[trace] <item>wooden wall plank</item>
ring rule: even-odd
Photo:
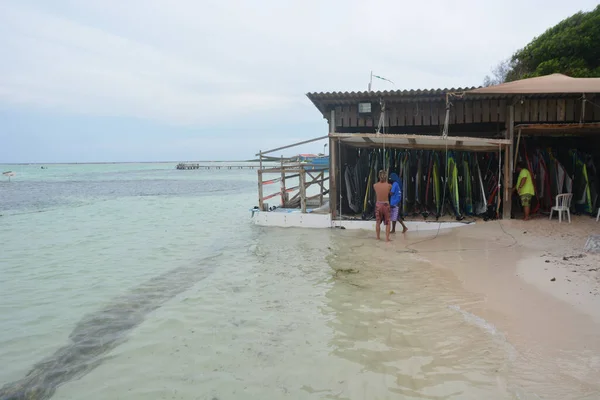
[[[411,126],[413,125],[412,112],[412,103],[408,102],[404,102],[406,103],[403,103],[403,108],[404,122],[405,126]]]
[[[473,102],[471,101],[465,101],[464,104],[464,122],[467,123],[472,123],[473,121]]]
[[[514,122],[518,123],[523,121],[522,117],[523,113],[524,105],[519,101],[518,100],[514,107]]]
[[[418,126],[422,125],[422,121],[423,109],[422,104],[418,103],[414,103],[413,112],[413,125]]]
[[[397,126],[396,109],[396,104],[392,103],[390,103],[386,105],[387,110],[386,111],[386,125],[391,126]]]
[[[547,117],[548,121],[553,122],[557,121],[557,104],[556,99],[548,99],[547,102]]]
[[[538,122],[539,120],[539,102],[537,99],[533,99],[531,100],[530,101],[530,112],[529,117],[531,122]]]
[[[589,122],[594,120],[594,109],[597,107],[591,103],[596,103],[596,99],[592,96],[587,98],[590,101],[586,101],[585,120],[585,122]]]
[[[490,106],[489,104],[490,110],[490,121],[493,122],[497,122],[499,118],[498,111],[498,101],[497,99],[494,99],[490,100]]]
[[[450,118],[451,123],[462,124],[465,122],[465,101],[457,101],[451,109]],[[445,116],[446,112],[445,108],[445,104],[443,104],[443,113],[441,117],[441,125],[443,125],[445,121]]]
[[[565,121],[566,109],[565,110],[566,103],[565,99],[558,99],[557,102],[557,121],[563,122]]]
[[[523,106],[522,120],[525,122],[527,122],[531,121],[531,101],[529,100],[525,100]]]
[[[349,108],[349,120],[348,127],[357,127],[358,125],[358,106],[356,105],[351,105]]]
[[[574,117],[573,121],[575,122],[579,122],[581,118],[582,100],[578,98],[574,100]]]
[[[545,99],[540,99],[539,102],[538,115],[539,113],[539,122],[544,122],[548,121],[547,104],[547,100]]]
[[[431,124],[431,102],[423,102],[425,103],[421,103],[422,111],[423,109],[422,118],[422,124],[425,126],[430,126]]]
[[[473,121],[474,123],[478,123],[482,122],[482,104],[480,100],[477,100],[473,102]]]
[[[600,121],[600,99],[596,98],[594,102],[597,106],[594,107],[594,121]]]
[[[490,122],[490,113],[491,115],[490,107],[491,101],[489,100],[483,100],[482,103],[482,122]]]
[[[396,105],[395,103],[396,116],[397,122],[397,126],[405,126],[404,104],[405,103],[397,103]]]
[[[342,106],[338,106],[336,107],[335,108],[335,117],[336,121],[335,122],[335,126],[343,126],[343,108]]]
[[[575,99],[567,99],[565,102],[565,121],[570,122],[576,121],[575,114]]]
[[[414,103],[410,102],[408,102],[404,104],[405,108],[404,112],[405,118],[405,122],[406,126],[414,126]]]
[[[499,117],[498,121],[500,122],[504,122],[506,121],[507,103],[506,99],[500,99],[499,102],[498,110],[499,112]]]
[[[439,118],[439,103],[437,102],[432,102],[431,105],[431,125],[440,125]]]

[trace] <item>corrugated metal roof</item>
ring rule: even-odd
[[[382,97],[398,97],[421,96],[444,96],[448,93],[457,92],[464,92],[476,89],[478,87],[468,87],[464,88],[455,88],[433,89],[398,90],[386,91],[382,91],[334,92],[310,92],[306,94],[309,99],[321,100],[352,99],[378,99]]]
[[[317,92],[307,93],[306,95],[321,113],[325,114],[327,106],[334,105],[342,105],[355,103],[357,101],[378,101],[382,99],[389,101],[408,99],[407,100],[418,98],[422,100],[429,98],[439,99],[440,100],[445,99],[446,93],[460,93],[476,89],[476,87],[468,87],[464,88],[425,89],[407,90],[378,91],[338,92]]]

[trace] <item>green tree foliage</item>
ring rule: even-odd
[[[525,78],[540,76],[556,73],[560,73],[573,77],[600,77],[600,4],[591,12],[579,12],[557,24],[538,37],[534,39],[526,46],[514,54],[511,59],[511,68],[506,75],[505,81],[512,81]]]

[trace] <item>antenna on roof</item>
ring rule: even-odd
[[[373,77],[392,83],[394,85],[396,85],[392,81],[383,77],[376,75],[375,76],[371,70],[370,77],[370,79],[368,87],[368,92],[371,92],[372,86]]]

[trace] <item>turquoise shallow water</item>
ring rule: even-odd
[[[464,292],[450,275],[409,254],[391,255],[364,232],[263,228],[251,225],[249,209],[256,204],[256,172],[250,170],[176,171],[173,164],[116,164],[108,165],[49,165],[45,171],[36,166],[2,166],[17,173],[12,182],[0,181],[0,327],[0,399],[280,399],[535,399],[545,391],[559,395],[591,390],[585,380],[567,384],[555,378],[560,374],[544,367],[519,364],[519,354],[491,324],[462,310],[464,306],[485,301],[479,296]]]

